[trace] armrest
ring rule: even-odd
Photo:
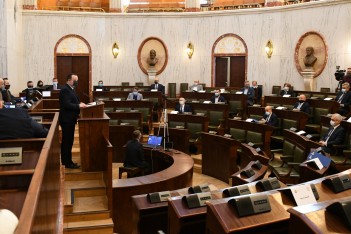
[[[281,158],[281,160],[287,163],[293,161],[293,158],[295,157],[288,155],[283,155],[279,158]]]
[[[270,151],[273,153],[279,153],[283,152],[283,149],[274,149]]]

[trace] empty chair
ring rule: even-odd
[[[176,98],[176,83],[168,83],[168,97],[171,98]]]
[[[130,82],[121,82],[121,86],[130,86],[129,83]]]
[[[330,92],[330,88],[321,87],[320,89],[320,93],[321,92],[329,93]]]
[[[144,83],[142,82],[137,82],[136,81],[135,86],[144,86]]]
[[[188,83],[180,83],[180,93],[184,92],[188,90]]]
[[[279,95],[280,95],[281,87],[282,86],[273,86],[272,89],[272,94]]]

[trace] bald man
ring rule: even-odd
[[[160,91],[164,96],[165,92],[165,86],[159,83],[159,79],[156,77],[154,81],[154,84],[151,84],[150,89],[151,90],[155,90]]]
[[[186,100],[182,97],[179,98],[179,102],[180,103],[176,104],[175,109],[175,111],[179,111],[177,112],[181,114],[188,112],[192,113],[190,112],[192,112],[191,108],[188,104],[184,104],[186,103]]]
[[[341,126],[340,124],[342,120],[342,116],[339,114],[333,114],[330,121],[330,127],[328,133],[324,135],[322,139],[318,142],[322,147],[323,151],[328,154],[333,154],[337,151],[336,150],[333,145],[340,145],[344,144],[344,140],[345,134],[344,130]]]
[[[268,125],[275,127],[277,127],[278,123],[278,119],[276,115],[272,112],[273,108],[272,106],[266,106],[265,109],[265,113],[260,121],[263,122]]]
[[[303,94],[302,93],[299,97],[299,101],[295,103],[294,108],[293,110],[297,111],[301,111],[306,113],[309,114],[310,110],[310,106],[308,102],[306,102],[306,96]]]

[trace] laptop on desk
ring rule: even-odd
[[[163,137],[161,136],[159,136],[149,135],[148,140],[149,141],[145,144],[143,144],[143,147],[150,148],[156,148],[161,146]]]

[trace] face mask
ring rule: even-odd
[[[267,116],[270,115],[270,112],[266,111],[265,113]]]
[[[28,89],[33,89],[33,86],[28,86]]]
[[[330,124],[333,128],[335,126],[335,122],[332,120],[331,119]]]
[[[303,100],[299,100],[300,103],[303,103],[305,101]]]
[[[38,86],[38,87],[42,87],[43,85],[41,82]]]
[[[289,89],[289,87],[284,87],[284,88],[287,92]]]
[[[181,105],[184,105],[185,102],[183,101],[179,101],[180,106]]]
[[[342,92],[345,93],[346,91],[346,89],[342,89]]]
[[[138,93],[139,92],[135,91],[134,90],[133,95],[137,95]]]
[[[154,81],[155,84],[158,84],[158,81]]]
[[[10,87],[10,85],[5,85],[5,89],[9,89]]]
[[[74,81],[73,82],[73,86],[76,87],[78,86],[78,81],[76,80]]]
[[[101,83],[98,84],[99,87],[103,87],[103,84]]]
[[[53,82],[53,85],[57,85],[59,83],[57,82]]]
[[[215,96],[218,97],[219,95],[219,93],[215,93]]]
[[[245,85],[246,88],[249,88],[251,86],[249,85]]]

